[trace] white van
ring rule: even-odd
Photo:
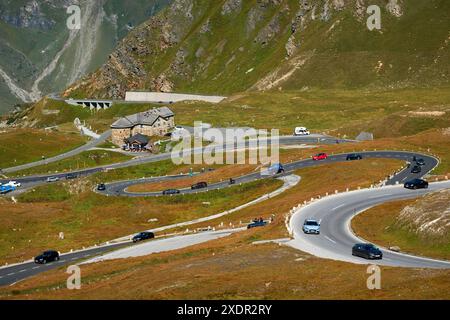
[[[310,135],[310,131],[307,128],[303,127],[296,127],[294,132],[294,136],[303,136]]]

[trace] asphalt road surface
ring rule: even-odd
[[[413,157],[421,158],[425,160],[425,164],[422,168],[422,172],[415,174],[411,173],[411,168],[407,168],[394,176],[389,178],[386,184],[391,185],[403,183],[410,179],[422,177],[438,165],[438,160],[431,156],[414,153],[397,151],[375,151],[371,152],[363,152],[357,153],[365,159],[377,158],[390,159],[394,159],[412,162]],[[117,182],[106,185],[106,190],[97,192],[107,195],[112,196],[141,197],[148,197],[163,196],[162,190],[158,192],[132,192],[126,191],[130,186],[173,179],[185,178],[188,176],[177,176],[173,177],[164,177],[132,180]],[[311,159],[298,161],[283,165],[287,173],[300,169],[315,166],[346,161],[347,154],[331,155],[325,160],[319,161],[315,161]],[[225,188],[230,185],[229,180],[211,184],[206,188],[195,190],[188,188],[179,190],[181,194],[191,194],[201,192],[207,192],[213,190],[217,190]],[[271,176],[265,175],[259,171],[244,176],[233,178],[236,184],[246,183],[268,178]]]
[[[74,174],[78,177],[85,177],[103,171],[124,168],[146,164],[148,164],[171,159],[172,155],[171,153],[163,153],[165,154],[152,155],[140,157],[130,160],[124,162],[96,167],[80,170],[70,172]],[[279,137],[279,141],[280,145],[311,144],[311,143],[330,144],[355,142],[353,140],[337,139],[333,137],[318,135],[312,135],[310,136],[287,136]],[[22,185],[21,189],[25,189],[38,186],[46,183],[48,177],[55,177],[64,180],[69,172],[66,173],[51,174],[35,175],[21,178],[11,179],[0,179],[0,183],[6,183],[12,180],[20,182]],[[21,166],[20,165],[21,170],[44,163],[37,162]],[[196,148],[191,150],[192,154],[196,154],[203,153],[205,148]],[[3,173],[17,171],[19,167],[4,169]],[[217,147],[216,151],[219,152],[224,151],[227,146],[223,145]],[[63,159],[57,157],[66,157],[67,154],[63,154],[52,159],[58,158],[56,161]],[[86,145],[80,148],[90,148],[94,145]],[[72,152],[80,153],[80,150],[73,150]],[[246,146],[248,146],[250,142],[246,141]],[[104,139],[103,134],[100,139]],[[269,146],[272,141],[269,141]],[[49,160],[43,161],[48,162]]]
[[[187,235],[167,238],[144,242],[133,246],[124,248],[93,258],[82,263],[83,264],[89,264],[108,260],[132,258],[135,257],[139,257],[162,252],[171,251],[184,248],[198,244],[226,237],[234,233],[246,230],[246,228],[240,228],[238,229],[234,229],[214,231],[210,231]]]
[[[110,246],[94,248],[88,250],[84,250],[79,252],[69,253],[61,256],[59,261],[46,264],[36,264],[32,261],[0,268],[0,286],[12,285],[17,282],[49,270],[60,268],[65,266],[74,265],[81,260],[90,258],[109,251],[118,249],[132,245],[131,241],[111,245]]]
[[[355,236],[351,229],[351,221],[354,216],[374,206],[391,201],[416,198],[431,192],[450,188],[450,181],[429,184],[429,189],[411,190],[406,189],[401,186],[394,186],[356,191],[330,196],[317,201],[298,210],[291,218],[290,227],[295,238],[288,244],[296,248],[322,258],[344,261],[361,264],[375,264],[387,266],[418,268],[450,268],[450,262],[436,260],[394,252],[384,248],[380,248],[383,252],[383,260],[369,260],[352,256],[352,246],[357,243],[365,243],[366,241]],[[321,235],[307,235],[302,232],[302,225],[306,219],[314,219],[321,222]]]

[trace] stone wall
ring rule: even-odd
[[[201,101],[213,103],[218,103],[227,98],[226,97],[218,96],[208,96],[200,95],[180,94],[170,93],[154,92],[126,92],[125,100],[135,102],[157,102],[172,103],[184,101]]]
[[[124,139],[128,138],[135,135],[139,133],[145,135],[149,137],[156,136],[163,136],[170,132],[175,126],[174,117],[166,119],[160,118],[151,126],[143,125],[138,125],[130,129],[112,129],[112,140],[113,144],[120,146],[124,145]]]
[[[112,143],[116,145],[121,146],[124,144],[124,139],[130,137],[131,133],[131,129],[127,128],[129,129],[112,129]]]

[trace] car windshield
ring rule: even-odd
[[[318,223],[315,221],[308,221],[307,220],[306,225],[311,226],[318,226]]]

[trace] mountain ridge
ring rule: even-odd
[[[121,41],[116,49],[109,57],[108,62],[95,72],[68,88],[63,95],[72,97],[123,98],[126,91],[132,90],[173,91],[178,92],[228,94],[250,90],[296,90],[314,87],[321,88],[398,88],[416,86],[449,86],[450,64],[450,31],[447,26],[450,15],[450,4],[440,0],[424,1],[376,0],[369,2],[365,0],[224,0],[211,2],[202,0],[176,0],[168,7],[137,28]],[[368,5],[378,4],[382,13],[382,30],[368,31],[366,21],[369,16],[366,12]],[[429,26],[423,31],[423,25]]]
[[[2,56],[0,63],[0,113],[9,109],[16,103],[37,101],[45,94],[62,90],[87,73],[96,69],[106,61],[107,56],[114,48],[115,44],[133,28],[165,6],[171,0],[154,0],[150,1],[140,0],[125,3],[117,0],[103,0],[99,1],[85,0],[70,1],[66,0],[47,0],[43,2],[34,0],[1,0],[0,5],[0,29],[2,33],[0,37],[0,52]],[[66,20],[69,16],[65,9],[69,6],[75,4],[81,7],[82,30],[68,30],[66,26]]]

